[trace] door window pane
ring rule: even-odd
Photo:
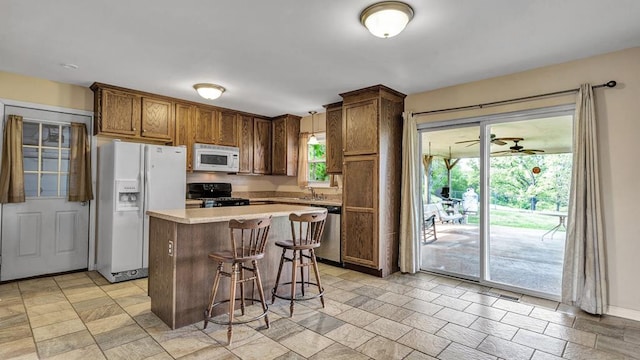
[[[38,150],[39,149],[35,148],[25,147],[27,148],[23,148],[23,163],[24,171],[37,171],[38,169]]]
[[[23,145],[39,145],[39,124],[30,122],[23,122]]]
[[[42,149],[42,171],[47,171],[58,172],[58,157],[59,153],[57,149],[56,150],[48,149]]]
[[[25,196],[28,197],[37,197],[38,195],[38,175],[36,174],[25,174],[24,176],[25,188]]]
[[[41,174],[41,185],[40,183],[41,192],[40,196],[47,197],[53,197],[58,195],[58,174]]]
[[[42,130],[42,145],[50,147],[58,147],[60,138],[60,126],[56,125],[44,125],[43,123]]]
[[[65,149],[61,150],[60,159],[60,172],[65,172],[65,173],[69,171],[69,167],[70,157],[69,150],[63,150]]]
[[[62,126],[62,130],[61,147],[65,148],[69,148],[70,146],[70,126]]]
[[[59,182],[60,188],[60,192],[59,196],[62,197],[66,197],[68,193],[68,177],[66,174],[60,176],[60,184]]]

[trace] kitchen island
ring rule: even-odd
[[[264,258],[258,262],[266,298],[270,304],[270,292],[274,285],[281,254],[281,250],[275,246],[275,241],[290,237],[290,226],[288,215],[295,212],[299,214],[319,212],[320,208],[296,205],[280,204],[265,205],[149,211],[149,268],[148,293],[151,298],[151,311],[173,329],[202,321],[205,308],[208,302],[216,266],[207,256],[212,251],[228,250],[231,246],[229,236],[228,221],[232,219],[251,219],[272,216],[272,222]],[[222,277],[217,301],[228,298],[229,281]],[[286,278],[290,277],[290,270],[285,268],[281,277]],[[215,309],[218,313],[223,313],[228,309],[222,307]],[[251,297],[251,286],[248,286],[248,297]]]

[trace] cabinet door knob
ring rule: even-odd
[[[136,131],[136,128],[135,127],[131,130]]]

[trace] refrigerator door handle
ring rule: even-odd
[[[146,211],[149,207],[149,193],[148,189],[149,189],[150,176],[150,172],[147,170],[145,171],[144,184],[145,193],[144,196],[144,211],[143,215],[146,214]]]

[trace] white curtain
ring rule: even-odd
[[[587,312],[594,314],[603,314],[606,309],[607,287],[605,271],[605,258],[600,195],[596,124],[593,91],[590,84],[582,84],[578,93],[574,123],[572,180],[571,185],[572,190],[570,195],[562,288],[562,302],[571,305],[576,306]]]
[[[299,144],[297,180],[298,186],[301,188],[306,188],[309,182],[308,159],[308,145],[309,133],[305,132],[299,134]]]
[[[402,273],[414,273],[419,270],[420,260],[419,248],[420,234],[420,228],[422,212],[420,210],[421,203],[420,196],[420,168],[418,142],[418,135],[415,117],[410,113],[404,113],[403,141],[402,154],[401,210],[400,215],[399,266]]]

